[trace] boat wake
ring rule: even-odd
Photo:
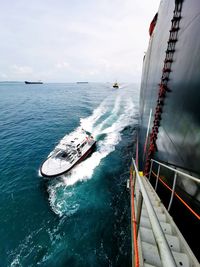
[[[97,149],[91,156],[72,169],[71,172],[61,176],[59,180],[50,181],[48,189],[50,205],[53,211],[60,216],[64,215],[70,215],[74,213],[78,210],[79,206],[74,196],[75,192],[73,185],[79,182],[85,181],[92,178],[95,170],[100,164],[102,160],[115,150],[116,145],[120,142],[123,129],[128,126],[133,124],[135,122],[134,115],[136,111],[135,105],[131,99],[123,98],[118,95],[112,104],[109,98],[105,100],[94,110],[92,115],[86,118],[80,119],[80,126],[74,131],[78,131],[82,128],[92,134],[97,141]]]

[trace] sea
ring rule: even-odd
[[[38,266],[49,267],[109,267],[131,266],[130,193],[126,183],[129,178],[131,158],[135,154],[136,133],[138,122],[139,84],[121,84],[119,89],[114,89],[110,83],[51,83],[27,85],[23,83],[8,83],[0,83],[0,249],[0,267],[34,267]],[[96,149],[87,159],[72,169],[72,171],[57,178],[45,179],[41,176],[39,169],[41,164],[61,140],[72,132],[77,131],[80,127],[91,133],[97,141]]]

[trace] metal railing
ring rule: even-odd
[[[141,213],[143,200],[146,206],[152,228],[153,233],[158,247],[158,250],[162,264],[163,267],[176,267],[176,264],[174,258],[170,249],[163,231],[155,211],[153,207],[147,192],[142,179],[139,174],[136,164],[134,159],[132,159],[133,166],[135,171],[135,174],[133,178],[134,180],[133,182],[134,188],[137,181],[138,182],[140,194],[139,195],[140,199],[141,198],[137,207],[137,217],[136,222],[139,228],[139,225]]]
[[[149,181],[151,176],[153,165],[154,161],[157,165],[158,164],[157,174],[155,175],[156,177],[155,190],[156,192],[157,188],[160,172],[161,166],[166,168],[174,172],[174,176],[172,188],[170,200],[168,206],[168,211],[170,210],[173,200],[174,196],[176,183],[177,179],[177,174],[179,174],[190,180],[191,180],[199,184],[200,184],[200,179],[192,176],[179,170],[178,170],[167,165],[153,159],[151,159],[151,162],[149,176],[148,175]]]

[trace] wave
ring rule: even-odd
[[[93,127],[98,120],[105,114],[108,108],[106,104],[106,100],[105,100],[98,106],[100,107],[98,107],[94,110],[92,115],[86,118],[81,118],[80,121],[80,127],[91,133],[92,133],[93,129]]]
[[[118,96],[117,97],[114,104],[113,108],[110,113],[100,124],[96,126],[94,130],[93,128],[93,133],[91,133],[95,136],[94,137],[98,136],[98,135],[106,125],[112,124],[113,121],[116,120],[116,116],[117,116],[120,110],[121,102],[121,98],[122,97]]]
[[[80,128],[84,128],[87,131],[91,132],[97,141],[97,148],[95,152],[88,158],[75,167],[73,168],[71,172],[60,177],[60,181],[55,184],[51,184],[48,189],[49,195],[49,199],[52,210],[58,215],[61,216],[64,214],[70,215],[77,211],[79,207],[73,200],[72,188],[70,193],[64,188],[71,186],[71,187],[78,182],[82,182],[92,178],[95,170],[100,163],[102,159],[106,157],[115,150],[116,145],[120,142],[123,129],[128,126],[135,122],[134,113],[136,112],[134,102],[130,99],[124,99],[119,96],[115,100],[113,108],[111,108],[110,102],[105,100],[95,109],[92,115],[86,118],[80,119],[80,126],[74,131],[78,131]],[[106,112],[108,113],[107,117],[103,118]],[[64,191],[61,194],[60,190]],[[102,121],[98,123],[98,121]]]
[[[43,220],[41,227],[36,230],[34,230],[29,234],[22,239],[19,245],[9,253],[9,259],[8,259],[10,267],[18,267],[27,266],[26,261],[28,258],[32,263],[32,259],[38,255],[40,255],[40,257],[38,257],[38,261],[36,265],[41,265],[46,262],[50,259],[51,260],[52,255],[57,247],[58,243],[62,238],[60,234],[60,229],[64,223],[64,220],[60,219],[58,223],[52,227],[53,223],[52,221],[47,221]],[[48,237],[51,242],[51,246],[48,249],[43,247],[39,242],[38,244],[34,241],[40,239],[42,235]],[[33,264],[29,265],[30,266],[35,266],[34,262]]]

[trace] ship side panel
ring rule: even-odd
[[[178,34],[178,41],[176,45],[176,49],[170,75],[170,79],[168,84],[171,92],[167,93],[163,109],[162,118],[157,141],[158,152],[156,153],[156,157],[161,160],[179,166],[183,168],[200,174],[200,165],[195,163],[200,159],[200,114],[199,110],[200,94],[199,86],[200,84],[200,32],[199,28],[200,22],[200,6],[198,0],[193,0],[192,6],[190,1],[184,1],[179,33]],[[173,15],[174,1],[163,1],[159,9],[158,20],[154,33],[149,43],[149,47],[144,60],[140,99],[140,154],[143,154],[145,142],[150,111],[152,108],[152,114],[154,114],[158,95],[159,83],[161,78],[164,58],[169,36],[169,31],[171,24],[171,19]],[[152,115],[150,128],[152,128],[154,118]]]
[[[153,125],[153,117],[155,110],[159,87],[158,85],[160,82],[167,44],[171,22],[171,14],[173,14],[174,5],[173,1],[162,1],[159,8],[158,17],[157,23],[152,36],[149,41],[149,46],[144,59],[143,64],[143,69],[141,85],[140,98],[140,118],[139,141],[139,158],[140,168],[143,169],[144,165],[144,153],[147,133],[148,129],[147,129],[150,112],[152,109],[152,115],[151,119],[150,128],[151,129]]]
[[[171,91],[167,96],[165,100],[165,104],[162,116],[162,120],[157,142],[158,148],[158,152],[156,155],[159,159],[170,163],[200,175],[200,166],[198,162],[200,158],[200,81],[200,32],[199,28],[200,22],[200,6],[198,1],[194,0],[192,1],[184,1],[182,12],[182,16],[176,49],[174,56],[174,61],[172,65],[172,71],[170,75],[169,87]]]

